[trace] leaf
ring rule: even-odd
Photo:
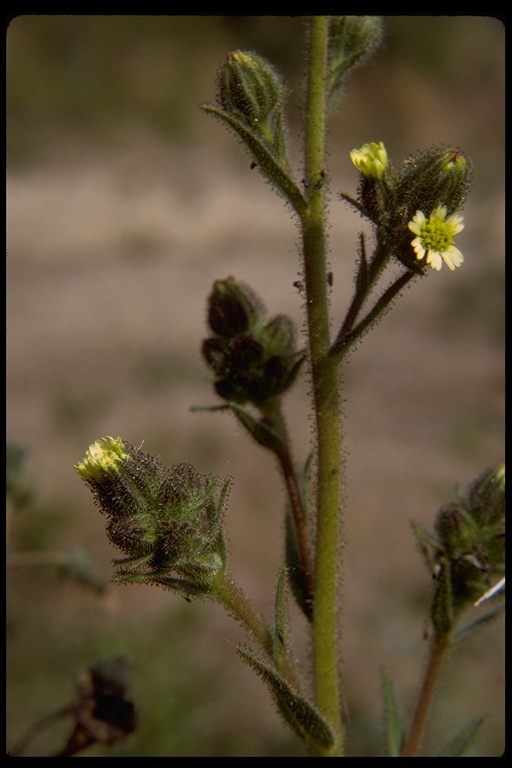
[[[69,551],[67,560],[61,567],[61,575],[74,581],[85,585],[102,594],[106,589],[106,585],[104,580],[98,573],[90,558],[89,554],[85,550],[79,549]]]
[[[287,505],[285,516],[285,530],[286,534],[285,541],[286,551],[285,549],[288,577],[294,598],[308,620],[312,621],[313,616],[312,607],[310,602],[306,575],[302,566],[300,554],[292,511],[289,505]]]
[[[477,736],[487,719],[487,716],[481,716],[471,722],[460,730],[445,746],[438,757],[456,757],[463,756],[473,744]]]
[[[349,195],[345,193],[340,192],[339,195],[340,197],[356,209],[362,216],[371,220],[371,216],[363,205],[358,201],[353,198]]]
[[[365,244],[364,233],[360,233],[360,255],[359,266],[356,281],[356,293],[365,295],[368,289],[368,269]]]
[[[279,673],[254,655],[250,649],[245,646],[238,646],[237,650],[244,661],[261,677],[268,687],[283,717],[299,736],[315,748],[329,749],[334,743],[334,735],[329,724],[304,697],[296,693],[290,685],[281,677]]]
[[[488,613],[478,619],[470,625],[457,632],[453,639],[453,645],[465,640],[477,630],[482,628],[500,615],[504,610],[505,606],[503,604],[498,606]]]
[[[404,727],[399,713],[397,707],[394,689],[392,681],[384,668],[381,672],[381,677],[384,705],[384,711],[386,723],[386,740],[387,754],[391,757],[396,757],[400,756],[404,740]]]
[[[453,609],[453,595],[450,564],[449,560],[443,557],[441,567],[437,579],[437,585],[432,604],[431,611],[431,616],[433,624],[439,636],[448,636],[451,632],[453,628],[455,619]]]
[[[300,190],[288,174],[282,167],[262,140],[239,120],[216,106],[204,104],[201,109],[224,122],[235,131],[253,155],[261,172],[270,180],[291,204],[300,217],[307,210],[307,203]]]
[[[257,418],[241,407],[234,403],[230,403],[229,406],[232,411],[240,422],[257,442],[264,447],[274,452],[282,451],[284,447],[282,440],[278,434],[268,426],[263,419]]]
[[[282,567],[280,571],[276,591],[273,628],[272,627],[273,643],[273,657],[278,665],[284,660],[287,654],[288,638],[288,627],[286,603],[286,568]]]

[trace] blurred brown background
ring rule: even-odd
[[[192,413],[189,406],[217,403],[198,349],[204,336],[206,299],[214,279],[232,275],[250,284],[265,300],[270,314],[286,312],[303,328],[301,298],[293,284],[300,276],[297,227],[282,201],[262,179],[234,137],[197,107],[215,99],[215,71],[230,49],[256,50],[278,66],[289,86],[290,152],[300,180],[304,18],[299,17],[145,16],[40,16],[16,17],[7,32],[8,226],[8,442],[26,451],[32,494],[26,504],[10,508],[9,547],[11,554],[85,550],[108,585],[115,553],[106,540],[103,520],[73,468],[94,438],[119,435],[169,464],[188,461],[202,471],[235,476],[227,517],[233,573],[261,611],[269,615],[283,547],[283,491],[271,459],[224,414]],[[348,152],[368,141],[383,141],[397,166],[409,154],[437,143],[459,146],[474,160],[475,180],[465,211],[466,228],[456,240],[466,259],[460,271],[442,270],[414,283],[352,357],[344,378],[347,459],[344,562],[343,659],[349,715],[349,752],[354,755],[379,755],[382,716],[379,671],[384,665],[395,682],[400,707],[408,722],[428,649],[423,634],[432,583],[415,548],[410,519],[431,528],[437,509],[485,468],[504,459],[504,25],[494,17],[386,17],[385,43],[367,66],[355,71],[329,133],[332,314],[335,331],[351,292],[360,219],[338,198],[337,191],[354,192],[358,180]],[[8,570],[8,745],[39,718],[64,705],[73,695],[77,672],[105,657],[125,653],[133,662],[132,694],[141,718],[137,732],[111,749],[92,748],[97,756],[301,755],[301,746],[283,726],[262,683],[241,663],[234,649],[245,635],[216,605],[192,603],[153,587],[110,587],[103,596],[58,575],[51,565],[19,565]],[[504,749],[503,620],[475,636],[450,660],[425,745],[431,754],[471,719],[488,712],[490,719],[471,754],[498,756]],[[310,440],[306,383],[288,396],[287,410],[298,461],[307,458]],[[59,725],[34,742],[27,754],[46,755],[59,747],[67,728]],[[309,656],[302,620],[294,614],[299,657]]]

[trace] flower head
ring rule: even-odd
[[[389,163],[386,149],[383,142],[376,143],[373,142],[362,145],[361,149],[355,149],[350,152],[350,157],[353,163],[363,176],[372,178],[381,179],[389,167]]]
[[[129,458],[121,438],[113,438],[108,436],[99,439],[89,446],[84,459],[76,464],[75,468],[78,473],[86,482],[99,481],[104,474],[111,470],[115,471],[118,465],[124,460]]]
[[[418,259],[422,259],[426,256],[426,263],[439,272],[442,266],[442,259],[451,270],[461,265],[464,259],[462,253],[454,246],[454,236],[460,232],[464,227],[462,214],[456,213],[447,217],[447,209],[445,205],[440,205],[432,211],[428,219],[421,209],[417,211],[412,220],[408,223],[408,227],[416,236],[411,243],[416,253]]]
[[[96,503],[107,518],[107,534],[112,543],[129,557],[117,562],[116,581],[135,581],[160,584],[187,594],[213,596],[215,576],[224,572],[226,565],[226,549],[223,535],[222,518],[231,480],[227,478],[220,488],[218,478],[211,475],[201,475],[189,464],[178,464],[167,470],[157,459],[141,451],[120,438],[105,437],[97,440],[89,448],[84,459],[75,465],[75,469],[91,490]]]

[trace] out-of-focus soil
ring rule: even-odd
[[[285,312],[303,327],[302,298],[294,284],[300,277],[298,231],[290,213],[245,158],[223,162],[223,152],[202,145],[181,151],[142,139],[134,150],[82,153],[73,160],[8,173],[8,359],[7,378],[8,440],[28,448],[40,498],[71,503],[74,523],[64,539],[69,546],[87,545],[108,574],[113,551],[105,540],[103,521],[72,467],[93,440],[103,435],[120,435],[170,464],[188,460],[202,470],[235,477],[227,518],[233,572],[263,612],[269,613],[283,546],[283,491],[271,459],[224,413],[192,413],[189,406],[217,404],[199,348],[205,335],[205,301],[214,279],[233,275],[246,282],[263,297],[270,314]],[[481,211],[479,201],[467,203],[467,226],[457,241],[466,258],[462,268],[452,273],[446,268],[416,281],[353,355],[344,374],[346,469],[346,505],[344,514],[343,587],[344,664],[350,705],[379,721],[379,669],[384,665],[398,681],[404,702],[413,699],[426,649],[422,634],[431,581],[417,553],[409,522],[413,519],[431,528],[437,508],[486,467],[503,460],[504,376],[502,308],[503,200],[497,196]],[[350,298],[360,219],[332,194],[329,263],[334,275],[331,300],[334,333]],[[464,681],[463,713],[490,711],[502,718],[501,630],[474,644],[470,678]],[[152,587],[113,589],[109,610],[121,615],[125,603],[150,618],[179,600]],[[307,458],[311,435],[307,381],[287,397],[287,415],[299,462]],[[235,644],[243,639],[243,632],[218,610],[208,631]],[[347,168],[333,179],[332,190],[353,190],[356,179]],[[244,681],[266,705],[266,691],[247,677]],[[485,666],[486,643],[493,649],[494,659]],[[465,668],[462,654],[452,678]]]

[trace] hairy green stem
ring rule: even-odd
[[[265,621],[249,600],[242,590],[229,574],[218,575],[215,584],[215,590],[217,598],[231,616],[245,627],[251,637],[255,637],[269,657],[276,665],[280,671],[297,693],[301,693],[301,685],[291,665],[286,657],[281,660],[275,658],[273,636]]]
[[[393,300],[399,293],[416,275],[413,271],[409,271],[404,273],[389,287],[377,301],[374,306],[352,331],[348,323],[346,329],[342,329],[336,340],[332,346],[330,354],[340,359],[352,346],[356,340],[360,338],[388,307]]]
[[[313,625],[314,643],[315,696],[318,709],[327,718],[336,737],[335,744],[328,755],[343,755],[343,720],[341,711],[339,675],[338,618],[339,554],[341,491],[340,487],[341,447],[337,362],[329,356],[329,325],[326,270],[325,201],[323,188],[325,155],[326,77],[328,34],[328,18],[320,16],[311,17],[305,150],[305,183],[308,208],[301,218],[302,227],[307,320],[312,384],[316,426],[317,467],[316,506],[317,517],[314,619]]]
[[[231,616],[242,623],[245,627],[258,641],[271,658],[273,654],[273,641],[271,633],[263,619],[253,606],[240,588],[235,582],[229,574],[222,574],[217,577],[215,584],[215,591],[220,601]]]

